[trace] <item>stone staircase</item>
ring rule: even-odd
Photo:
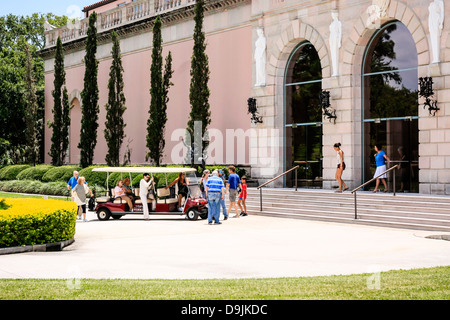
[[[329,190],[317,190],[300,189],[296,191],[292,189],[270,188],[263,188],[263,211],[260,211],[260,192],[255,188],[248,188],[248,196],[246,201],[248,214],[253,214],[277,217],[282,217],[368,225],[387,227],[393,227],[424,230],[450,232],[450,197],[429,195],[399,193],[395,196],[391,193],[376,193],[361,191],[357,191],[357,205],[358,219],[355,220],[354,195],[347,191],[343,193],[335,193]]]

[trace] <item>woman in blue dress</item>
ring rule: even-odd
[[[375,151],[378,153],[374,154],[377,167],[374,176],[374,178],[387,170],[386,165],[386,161],[390,161],[386,154],[382,149],[381,145],[377,144],[376,146],[375,144]],[[375,189],[372,191],[377,193],[380,181],[381,180],[384,186],[385,187],[384,192],[388,191],[386,180],[387,175],[385,174],[382,175],[376,179],[376,184]]]

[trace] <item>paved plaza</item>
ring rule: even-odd
[[[95,213],[88,213],[89,222],[77,222],[75,242],[60,252],[35,252],[0,256],[0,278],[99,278],[168,279],[245,278],[314,276],[381,272],[381,271],[450,265],[450,241],[429,239],[424,237],[444,233],[345,224],[307,221],[298,219],[276,218],[251,215],[240,219],[230,218],[221,225],[208,225],[206,220],[189,221],[181,217],[153,216],[150,221],[141,220],[141,216],[126,216],[120,220],[98,221]]]

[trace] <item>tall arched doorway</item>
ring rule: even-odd
[[[418,192],[418,57],[415,43],[410,32],[401,22],[395,21],[382,26],[373,36],[368,45],[364,57],[362,71],[362,101],[363,109],[362,132],[363,141],[362,170],[363,182],[370,180],[373,176],[376,169],[376,165],[374,157],[375,152],[374,148],[375,144],[381,145],[391,161],[388,167],[398,164],[402,167],[396,174],[397,181],[396,190],[401,191]],[[392,174],[388,177],[389,190],[394,190]]]
[[[298,45],[293,51],[288,60],[284,78],[285,116],[284,120],[285,138],[285,162],[284,166],[286,170],[300,164],[298,172],[298,186],[302,187],[322,187],[322,116],[321,109],[319,105],[319,98],[322,87],[322,70],[319,56],[315,48],[311,43],[306,41]],[[285,181],[285,185],[291,188],[294,184],[294,175],[287,175]]]

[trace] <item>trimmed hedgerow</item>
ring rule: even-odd
[[[38,166],[31,167],[24,170],[20,172],[17,176],[17,180],[37,180],[42,181],[44,174],[48,171],[53,168],[51,165],[36,165]]]
[[[0,242],[0,247],[11,247],[51,243],[68,240],[74,237],[75,230],[77,206],[74,202],[54,200],[33,199],[22,198],[20,199],[5,199],[4,202],[9,208],[0,211]]]
[[[52,182],[45,183],[40,181],[34,180],[12,180],[10,181],[0,181],[0,191],[9,192],[19,193],[36,194],[48,195],[61,196],[70,196],[70,193],[67,188],[67,183],[62,181]],[[95,187],[96,192],[102,193],[105,192],[105,188],[101,186],[95,186],[89,185],[92,191]]]
[[[222,169],[223,172],[225,176],[225,179],[228,179],[229,173],[228,169],[228,165],[223,165],[221,166],[206,166],[205,168],[209,170],[211,172],[215,170],[216,169]],[[247,174],[246,170],[245,169],[240,167],[236,167],[236,174],[237,174],[241,177]],[[198,169],[199,174],[203,174],[203,170],[200,166]]]
[[[26,193],[33,194],[56,195],[63,196],[68,195],[67,183],[61,182],[56,182],[44,183],[40,181],[34,180],[12,180],[10,181],[0,181],[0,190],[5,192]]]
[[[28,165],[10,165],[0,169],[0,180],[13,180],[17,179],[17,175],[22,171],[31,167]]]
[[[87,182],[89,186],[94,185],[96,185],[101,186],[106,188],[106,183],[107,173],[101,172],[95,172],[91,171],[95,168],[104,167],[104,166],[97,165],[99,166],[90,166],[79,171],[79,176],[81,177],[85,177],[86,181]]]
[[[69,179],[73,176],[73,171],[79,171],[81,167],[72,165],[66,165],[68,166],[54,167],[53,167],[49,170],[43,175],[42,180],[44,182],[50,182],[63,181],[67,183]]]

